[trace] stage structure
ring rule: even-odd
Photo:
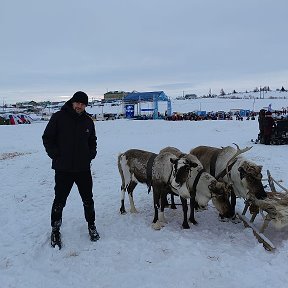
[[[125,112],[126,118],[133,118],[135,115],[135,104],[137,107],[137,113],[140,117],[143,112],[148,112],[152,113],[153,117],[153,119],[158,119],[159,117],[158,101],[166,101],[167,103],[166,116],[171,116],[172,112],[172,108],[171,101],[163,91],[145,92],[134,92],[136,91],[129,93],[123,99],[123,103],[125,108]],[[147,102],[152,104],[152,108],[141,108],[141,104],[146,103],[144,102],[148,103]]]

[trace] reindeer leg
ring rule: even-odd
[[[137,184],[136,182],[131,181],[128,186],[127,189],[128,194],[130,203],[130,212],[133,213],[138,213],[138,211],[136,209],[133,198],[133,192]]]
[[[267,217],[266,215],[264,222],[262,226],[259,230],[260,233],[264,233],[265,229],[267,228],[270,221],[271,221],[270,217]]]
[[[156,196],[152,197],[154,198],[154,216],[153,223],[156,223],[158,220],[158,205],[159,201],[158,199],[156,200],[157,197]]]
[[[174,194],[172,192],[171,195],[171,204],[170,208],[173,209],[177,209],[177,208],[175,204]]]
[[[249,207],[250,203],[246,200],[245,202],[245,206],[243,210],[242,215],[245,215]]]
[[[250,220],[251,223],[253,223],[256,217],[259,212],[259,208],[256,204],[255,206],[255,203],[251,203],[250,207],[249,205],[249,210],[252,215],[251,219]]]
[[[196,202],[195,197],[191,197],[193,198],[190,198],[190,215],[189,220],[192,224],[193,222],[193,225],[197,225],[198,223],[195,219],[194,213],[195,213]]]
[[[237,216],[235,214],[236,200],[236,196],[232,188],[231,195],[231,204],[233,215],[234,215],[233,218]]]
[[[158,212],[160,197],[160,193],[159,189],[156,188],[158,187],[153,186],[153,193],[154,211],[154,217],[152,225],[152,228],[156,230],[160,230],[162,227],[159,221]]]
[[[188,211],[187,199],[184,199],[184,198],[180,196],[181,204],[182,202],[183,218],[184,218],[183,221],[182,225],[183,229],[190,229],[190,227],[188,223],[187,215]]]
[[[167,221],[164,216],[164,209],[166,204],[167,198],[167,194],[162,192],[160,196],[160,206],[159,221],[162,226],[164,226],[164,223],[167,223]]]
[[[251,223],[253,223],[258,213],[259,212],[254,212],[252,215],[251,219],[250,220]]]
[[[168,194],[167,193],[165,200],[164,198],[164,203],[165,207],[169,207],[169,203],[167,198]]]
[[[125,196],[125,192],[126,190],[123,184],[121,186],[121,196],[122,194],[121,199],[121,203],[120,212],[121,214],[125,214],[127,213],[125,209],[125,203],[124,205]]]

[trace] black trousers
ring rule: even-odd
[[[271,135],[264,135],[264,144],[266,145],[270,145],[271,143]]]
[[[51,224],[52,228],[60,228],[62,221],[62,213],[71,190],[74,183],[76,184],[83,203],[84,209],[85,218],[88,224],[94,224],[95,218],[95,212],[94,205],[92,188],[93,184],[92,180],[91,171],[77,172],[65,172],[55,170],[55,196],[52,207],[51,216]]]

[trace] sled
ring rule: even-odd
[[[239,213],[237,213],[237,214],[239,218],[244,224],[245,227],[248,227],[252,229],[253,231],[254,236],[255,236],[259,243],[262,243],[264,248],[269,251],[272,251],[276,249],[275,245],[262,233],[259,230],[246,216]]]
[[[237,211],[238,218],[243,222],[244,226],[252,229],[254,235],[260,243],[262,243],[264,248],[269,251],[272,251],[276,249],[275,245],[263,234],[265,230],[268,226],[270,222],[277,222],[277,225],[281,225],[284,226],[288,225],[288,218],[287,220],[288,210],[288,190],[272,177],[270,172],[271,171],[267,170],[267,174],[268,178],[262,181],[267,181],[271,191],[266,191],[268,196],[265,200],[260,200],[255,198],[253,199],[245,200],[245,206],[242,213]],[[263,221],[262,226],[258,229],[253,223],[257,215],[261,214]],[[249,208],[251,216],[250,221],[245,215],[247,212]],[[281,192],[277,192],[275,186],[276,185],[284,191]],[[283,210],[287,211],[283,213]],[[281,220],[279,223],[279,219]]]

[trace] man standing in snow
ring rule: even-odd
[[[258,122],[259,124],[259,131],[258,138],[260,143],[263,144],[264,144],[264,129],[265,113],[265,109],[261,109],[259,112]]]
[[[51,224],[52,228],[51,239],[51,243],[52,247],[58,246],[61,250],[61,239],[60,228],[62,221],[62,212],[69,194],[74,183],[76,183],[83,203],[85,218],[88,224],[88,230],[91,241],[96,241],[100,238],[95,225],[95,213],[92,188],[93,183],[90,168],[92,159],[94,159],[97,153],[97,140],[94,123],[84,109],[88,104],[88,97],[86,93],[79,91],[73,95],[73,97],[64,104],[60,111],[53,114],[46,128],[42,137],[44,146],[48,155],[52,160],[52,167],[55,171],[55,196],[51,213]]]
[[[266,145],[270,145],[271,143],[271,138],[273,130],[273,129],[275,126],[275,122],[273,118],[272,117],[272,113],[271,111],[267,111],[265,115],[264,122],[263,121],[264,132],[263,130],[264,136],[264,144]]]

